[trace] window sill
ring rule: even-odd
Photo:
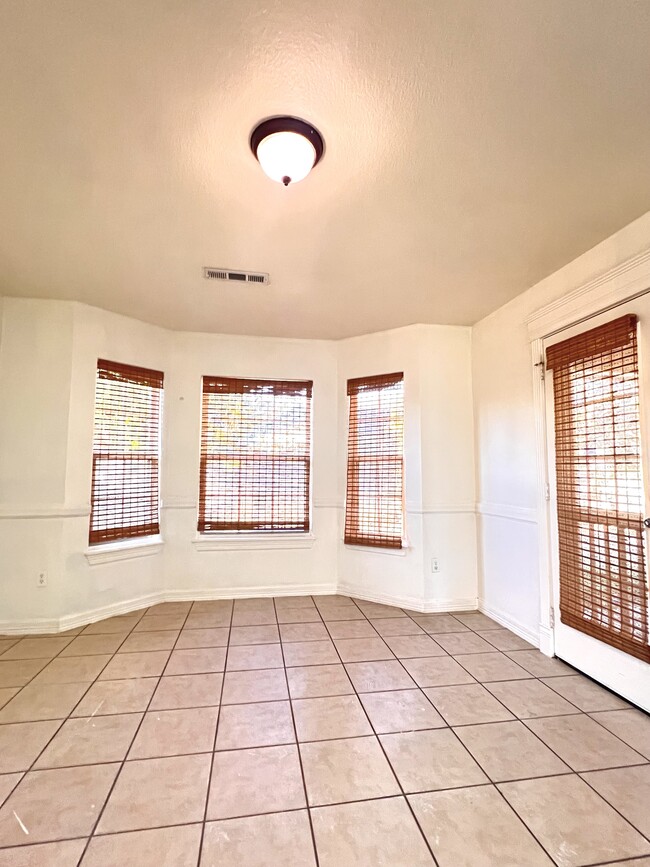
[[[409,547],[406,543],[400,548],[384,548],[377,546],[371,546],[348,544],[344,543],[344,549],[365,553],[386,555],[393,556],[406,556]]]
[[[191,542],[198,552],[223,551],[262,550],[303,549],[312,548],[316,539],[312,533],[284,533],[280,534],[264,533],[226,533],[222,534],[206,534],[199,536]]]
[[[154,536],[101,544],[89,547],[84,551],[87,562],[91,565],[96,565],[154,555],[162,551],[164,543],[160,535]]]

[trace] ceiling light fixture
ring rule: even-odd
[[[285,116],[271,118],[260,123],[253,131],[250,138],[250,147],[266,175],[270,178],[287,186],[291,183],[297,183],[305,178],[322,157],[324,150],[324,143],[321,135],[310,123],[297,118]]]

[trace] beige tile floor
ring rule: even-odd
[[[484,615],[475,612],[421,615],[362,601],[330,596],[167,603],[52,637],[0,637],[0,867],[112,867],[123,864],[144,867],[482,867],[650,865],[650,718],[557,660],[548,659]]]

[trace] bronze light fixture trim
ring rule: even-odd
[[[277,116],[263,121],[254,128],[250,137],[250,148],[267,176],[287,186],[291,183],[296,183],[305,178],[322,157],[324,152],[324,144],[322,136],[314,126],[301,119],[289,116]]]

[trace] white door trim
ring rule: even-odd
[[[532,313],[526,321],[531,349],[534,412],[536,435],[537,495],[540,598],[540,650],[551,657],[554,653],[553,610],[553,581],[551,551],[551,528],[549,518],[550,502],[547,498],[550,472],[548,457],[544,368],[539,366],[539,362],[544,360],[544,339],[558,332],[642,295],[650,292],[650,247],[640,253],[622,262]]]
[[[530,340],[550,337],[553,333],[580,322],[619,304],[629,300],[650,290],[650,247],[600,274],[557,299],[537,309],[526,319],[526,323]]]

